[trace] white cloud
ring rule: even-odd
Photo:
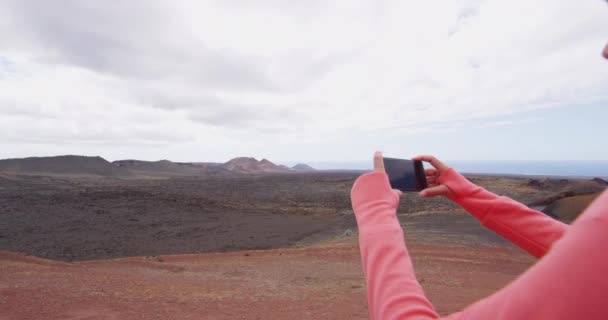
[[[265,1],[145,1],[109,2],[55,1],[45,2],[12,0],[0,5],[0,137],[9,155],[16,144],[48,144],[40,150],[61,152],[67,147],[102,153],[112,149],[84,145],[129,145],[135,153],[138,145],[163,145],[176,152],[175,160],[219,160],[241,153],[256,153],[287,160],[292,155],[287,146],[307,148],[322,160],[325,150],[313,147],[317,143],[332,151],[355,147],[355,142],[346,146],[331,141],[357,140],[356,135],[380,135],[383,130],[404,134],[426,132],[439,126],[460,127],[468,120],[490,119],[490,124],[503,125],[513,122],[496,119],[536,109],[608,101],[608,65],[601,60],[600,53],[608,26],[608,9],[603,1],[533,1],[465,0],[440,3],[424,1],[309,1],[303,2]],[[162,152],[144,151],[146,157],[161,158]]]

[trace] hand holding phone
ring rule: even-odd
[[[407,191],[421,191],[427,188],[427,182],[422,161],[391,158],[383,158],[385,172],[387,174],[392,188],[406,192]]]
[[[421,198],[429,198],[439,196],[444,196],[450,199],[454,199],[455,195],[451,189],[447,185],[439,184],[439,177],[450,168],[435,157],[430,155],[420,155],[413,158],[415,160],[426,162],[432,165],[434,167],[425,170],[425,175],[429,186],[430,187],[420,193]]]

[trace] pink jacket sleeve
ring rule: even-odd
[[[484,191],[457,193],[456,200],[465,204],[486,226],[488,219],[503,220],[498,230],[508,229],[516,225],[520,231],[507,232],[507,236],[525,249],[539,256],[544,256],[538,263],[509,285],[491,296],[475,303],[461,312],[450,315],[446,319],[605,319],[608,314],[608,278],[604,274],[608,267],[608,255],[604,247],[608,240],[608,192],[598,197],[592,206],[565,233],[546,232],[547,240],[526,231],[527,226],[513,221],[524,216],[525,208],[515,205],[507,198],[499,198],[489,206],[510,207],[521,214],[511,214],[509,218],[491,216],[503,211],[495,209],[488,211],[484,209],[487,202],[467,202],[466,197],[474,197]],[[362,175],[355,183],[351,195],[353,205],[360,231],[359,238],[363,269],[367,280],[368,300],[371,319],[434,319],[438,318],[416,279],[396,214],[399,197],[390,188],[387,176],[381,172]],[[445,176],[443,181],[459,191],[458,176]],[[538,220],[532,219],[531,228],[538,228]]]
[[[399,195],[390,188],[387,175],[382,173],[369,173],[360,177],[354,184],[351,195],[353,207],[359,228],[359,239],[363,270],[366,276],[368,296],[368,306],[370,314],[372,320],[389,319],[434,319],[438,317],[429,301],[425,297],[421,287],[416,279],[410,257],[404,243],[403,232],[396,216],[396,211],[399,201]]]
[[[465,209],[483,225],[538,258],[544,256],[555,241],[562,237],[569,226],[540,212],[533,210],[522,204],[505,197],[498,196],[472,183],[453,169],[448,169],[439,177],[438,182],[447,186],[457,195],[452,200]]]

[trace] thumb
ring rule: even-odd
[[[429,198],[437,196],[448,196],[451,192],[450,190],[447,186],[443,185],[439,185],[437,186],[425,189],[419,193],[420,197],[425,198]]]

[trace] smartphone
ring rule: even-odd
[[[392,188],[404,191],[420,191],[428,187],[422,161],[390,158],[384,158],[384,162],[385,170],[388,176]]]

